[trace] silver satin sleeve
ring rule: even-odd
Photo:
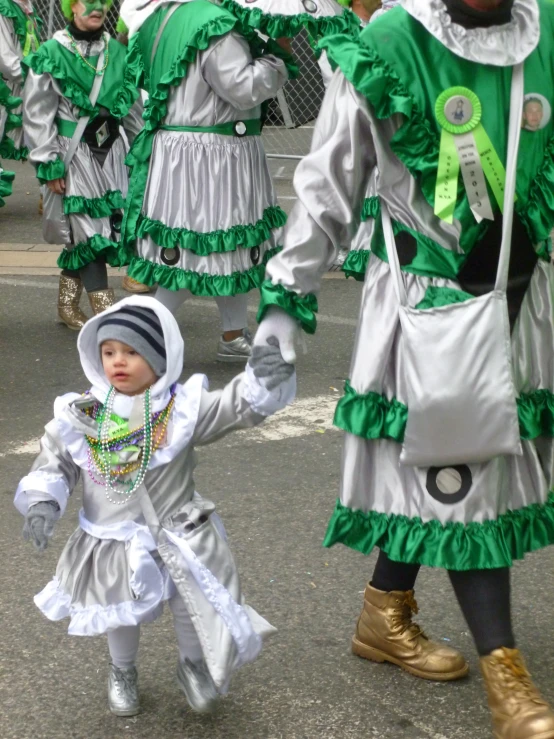
[[[135,102],[127,115],[123,118],[122,123],[130,145],[131,145],[138,134],[142,129],[144,125],[142,115],[144,107],[141,95],[138,98]]]
[[[301,161],[296,170],[294,184],[298,200],[289,217],[285,232],[283,251],[269,261],[267,275],[273,282],[301,295],[318,292],[322,277],[333,263],[339,247],[349,245],[359,224],[361,208],[371,173],[377,163],[371,122],[367,104],[340,72],[331,79],[316,125],[310,154]]]
[[[15,35],[12,20],[0,15],[0,75],[6,80],[11,82],[20,83],[23,81],[21,66],[21,53],[18,40]]]
[[[215,441],[232,431],[253,427],[264,420],[264,416],[255,413],[246,399],[244,386],[246,379],[245,373],[242,373],[229,382],[223,389],[214,391],[203,391],[201,399],[197,423],[191,445],[205,445]]]
[[[275,96],[288,79],[288,73],[284,62],[276,57],[270,55],[253,60],[246,40],[236,33],[229,33],[210,47],[204,54],[202,60],[202,71],[205,81],[219,97],[240,110],[250,110],[254,107]]]
[[[23,94],[23,125],[25,133],[25,140],[30,152],[29,159],[33,164],[54,161],[60,152],[57,127],[55,121],[58,111],[60,96],[53,79],[50,74],[37,74],[30,70],[25,83]]]
[[[40,441],[40,451],[33,464],[29,473],[22,481],[21,487],[32,492],[32,504],[38,502],[37,493],[42,493],[42,500],[57,500],[63,513],[65,506],[64,494],[60,496],[59,490],[60,482],[66,489],[66,495],[71,495],[80,480],[80,468],[73,460],[69,452],[59,436],[57,421],[53,420],[45,426],[45,432]]]

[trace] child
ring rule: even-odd
[[[92,386],[83,396],[72,392],[55,399],[53,419],[46,427],[39,454],[29,475],[20,482],[15,497],[15,505],[25,517],[24,535],[42,552],[82,473],[84,485],[83,506],[79,514],[79,526],[62,551],[55,577],[34,599],[38,607],[51,621],[70,617],[69,634],[88,636],[107,633],[110,656],[108,691],[109,709],[119,717],[139,713],[136,666],[140,625],[159,617],[166,600],[172,612],[179,650],[178,682],[193,710],[210,711],[218,695],[225,692],[232,671],[259,655],[262,636],[274,629],[242,601],[237,571],[212,503],[195,493],[193,471],[196,464],[195,446],[212,442],[233,430],[253,426],[292,400],[295,392],[294,368],[281,361],[278,344],[272,340],[251,357],[244,373],[237,376],[223,390],[208,392],[206,376],[194,375],[184,384],[177,384],[183,365],[184,344],[175,319],[161,303],[150,297],[136,296],[125,299],[86,323],[79,336],[78,347],[83,369]]]

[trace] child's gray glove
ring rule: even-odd
[[[270,392],[286,381],[293,375],[295,368],[293,364],[285,362],[281,354],[279,341],[276,336],[269,336],[266,340],[266,344],[258,345],[253,346],[249,363],[255,376]]]
[[[41,552],[45,550],[48,544],[48,539],[52,536],[55,524],[59,516],[60,509],[58,505],[55,501],[44,501],[31,506],[28,510],[25,520],[23,531],[23,536],[26,541],[31,540],[37,550]]]

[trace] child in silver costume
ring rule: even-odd
[[[128,716],[139,713],[136,661],[141,624],[159,618],[166,600],[173,614],[179,651],[178,682],[193,710],[209,711],[217,697],[225,691],[234,670],[258,656],[262,637],[274,629],[243,601],[236,567],[213,504],[196,494],[193,473],[196,463],[195,446],[210,443],[234,430],[254,426],[291,401],[295,393],[294,367],[281,361],[278,344],[253,354],[245,370],[221,390],[209,392],[205,375],[194,375],[184,384],[177,383],[183,366],[184,343],[172,313],[151,297],[131,296],[89,321],[79,335],[78,345],[83,369],[92,386],[83,396],[72,392],[55,399],[54,418],[46,427],[39,454],[29,474],[19,483],[14,505],[25,517],[24,535],[43,551],[81,476],[84,484],[83,506],[79,513],[79,526],[63,549],[54,579],[35,597],[35,603],[51,621],[70,617],[68,632],[75,635],[107,634],[111,660],[109,671],[109,708],[115,715]]]

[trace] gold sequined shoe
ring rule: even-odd
[[[459,652],[449,647],[436,644],[429,640],[420,627],[412,621],[412,613],[419,613],[413,590],[384,592],[367,585],[364,598],[364,605],[352,642],[352,652],[363,658],[378,662],[389,662],[420,678],[439,681],[450,681],[464,677],[469,672],[469,667],[464,658]]]
[[[554,739],[554,713],[534,685],[519,650],[515,649],[502,648],[493,651],[490,655],[481,658],[480,663],[486,686],[489,706],[492,716],[495,739]]]
[[[94,314],[96,315],[102,312],[111,306],[116,302],[114,292],[112,288],[106,288],[108,289],[94,291],[88,293],[89,301]]]
[[[79,307],[80,298],[82,293],[82,284],[79,278],[70,277],[60,274],[58,300],[58,317],[69,329],[78,331],[82,328],[87,320],[87,317]]]
[[[128,276],[124,276],[122,283],[122,288],[126,291],[130,293],[136,294],[149,293],[152,289],[147,285],[142,283]]]

